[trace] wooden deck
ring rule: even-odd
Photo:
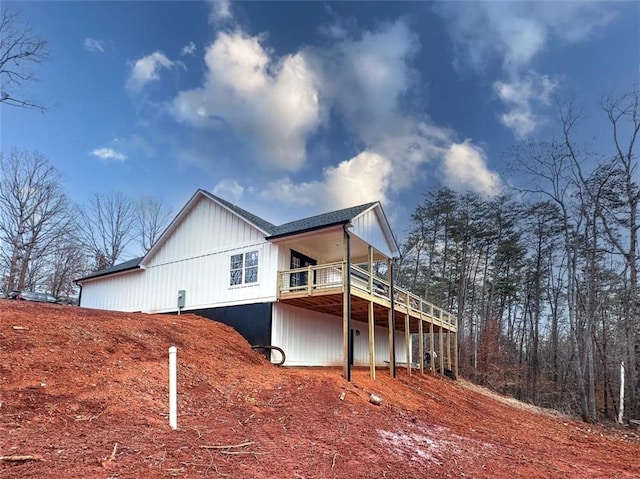
[[[279,301],[296,306],[337,316],[342,316],[344,306],[345,262],[339,262],[304,268],[280,271],[278,277],[278,297]],[[389,313],[391,309],[391,285],[386,280],[370,274],[365,269],[351,265],[351,312],[353,320],[368,322],[369,304],[373,302],[374,318],[377,325],[387,325]],[[419,333],[421,322],[433,326],[435,332],[457,332],[457,318],[446,311],[403,289],[394,286],[394,313],[397,326],[404,325],[407,316],[409,317],[409,333]]]
[[[418,337],[418,358],[424,358],[425,351],[437,352],[438,361],[431,361],[430,368],[432,372],[438,371],[442,374],[447,370],[451,370],[458,376],[458,364],[457,318],[446,311],[401,288],[394,287],[384,278],[369,274],[368,270],[354,265],[350,266],[350,276],[346,272],[346,261],[320,265],[278,272],[278,301],[302,308],[312,310],[343,318],[343,354],[346,359],[350,348],[349,337],[349,320],[360,321],[369,324],[369,351],[370,373],[373,380],[376,374],[374,344],[375,325],[387,328],[389,339],[389,360],[391,375],[395,376],[396,359],[395,361],[394,336],[396,331],[404,331],[407,358],[411,358],[411,334],[416,333]],[[350,366],[345,358],[345,377],[350,380]],[[423,361],[419,361],[420,371],[424,374],[425,368]],[[407,362],[407,372],[411,375],[411,364]],[[349,295],[344,287],[350,283]],[[428,337],[428,350],[424,337]]]

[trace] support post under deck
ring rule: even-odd
[[[419,344],[419,358],[420,372],[424,375],[424,339],[423,322],[421,317],[418,324]]]
[[[351,278],[350,271],[351,267],[350,248],[350,237],[345,225],[343,229],[344,233],[345,255],[345,267],[343,273],[343,345],[344,367],[344,374],[345,378],[349,383],[351,380],[351,366],[350,361],[351,357],[351,353],[353,346],[350,339],[351,319]]]
[[[457,330],[454,334],[454,347],[455,367],[455,373],[456,379],[458,376],[458,364],[459,360],[458,351],[458,335]]]
[[[453,371],[453,367],[451,359],[451,332],[449,329],[447,332],[447,368]]]
[[[396,378],[395,342],[395,301],[393,273],[393,263],[390,258],[387,262],[387,270],[389,275],[390,291],[390,299],[389,322],[389,338],[390,370],[391,377]]]
[[[439,361],[440,375],[444,375],[444,341],[443,336],[442,317],[441,319],[440,317],[441,321],[439,332]]]
[[[375,365],[375,320],[374,305],[373,301],[369,301],[368,308],[368,316],[369,338],[369,352],[370,374],[371,379],[375,380],[376,376]]]
[[[434,327],[433,318],[433,314],[432,315],[431,313],[430,330],[430,339],[429,343],[430,347],[430,355],[431,359],[430,364],[430,369],[433,374],[435,371],[435,360],[436,362],[435,354]],[[432,313],[433,313],[432,308],[431,309]]]
[[[407,366],[407,371],[410,377],[412,373],[411,368],[411,352],[410,337],[410,333],[409,329],[410,325],[409,315],[405,313],[405,346]]]

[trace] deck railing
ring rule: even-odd
[[[278,291],[280,297],[321,294],[332,289],[343,292],[345,282],[345,262],[337,262],[282,271],[278,272]],[[410,316],[419,318],[427,317],[442,325],[457,328],[457,318],[445,310],[404,289],[394,286],[393,290],[394,308],[406,310]],[[376,275],[371,275],[367,270],[355,265],[351,265],[351,287],[378,298],[391,302],[391,285],[387,280]]]

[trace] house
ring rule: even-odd
[[[276,226],[204,190],[198,190],[188,202],[145,256],[96,272],[76,281],[81,287],[80,305],[84,307],[135,312],[178,314],[188,312],[223,322],[235,328],[253,345],[279,346],[286,354],[286,366],[343,366],[348,380],[351,366],[369,366],[373,378],[376,366],[388,366],[394,376],[397,362],[406,364],[411,372],[411,341],[417,337],[421,359],[428,341],[430,351],[439,350],[440,368],[457,369],[457,321],[451,314],[394,285],[392,280],[393,260],[399,257],[399,250],[380,203],[376,202],[340,210]]]

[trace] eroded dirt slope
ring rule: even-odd
[[[399,370],[397,379],[391,379],[387,370],[379,370],[376,383],[369,379],[367,370],[354,370],[352,383],[345,382],[336,369],[290,369],[273,367],[233,330],[221,324],[190,315],[175,317],[119,313],[0,300],[0,457],[28,456],[30,460],[0,460],[0,478],[216,478],[493,478],[640,478],[640,441],[634,432],[587,425],[529,407],[520,407],[462,381],[456,382]],[[178,346],[179,388],[179,430],[168,428],[167,348],[172,345]],[[379,407],[367,402],[372,392],[384,399]]]

